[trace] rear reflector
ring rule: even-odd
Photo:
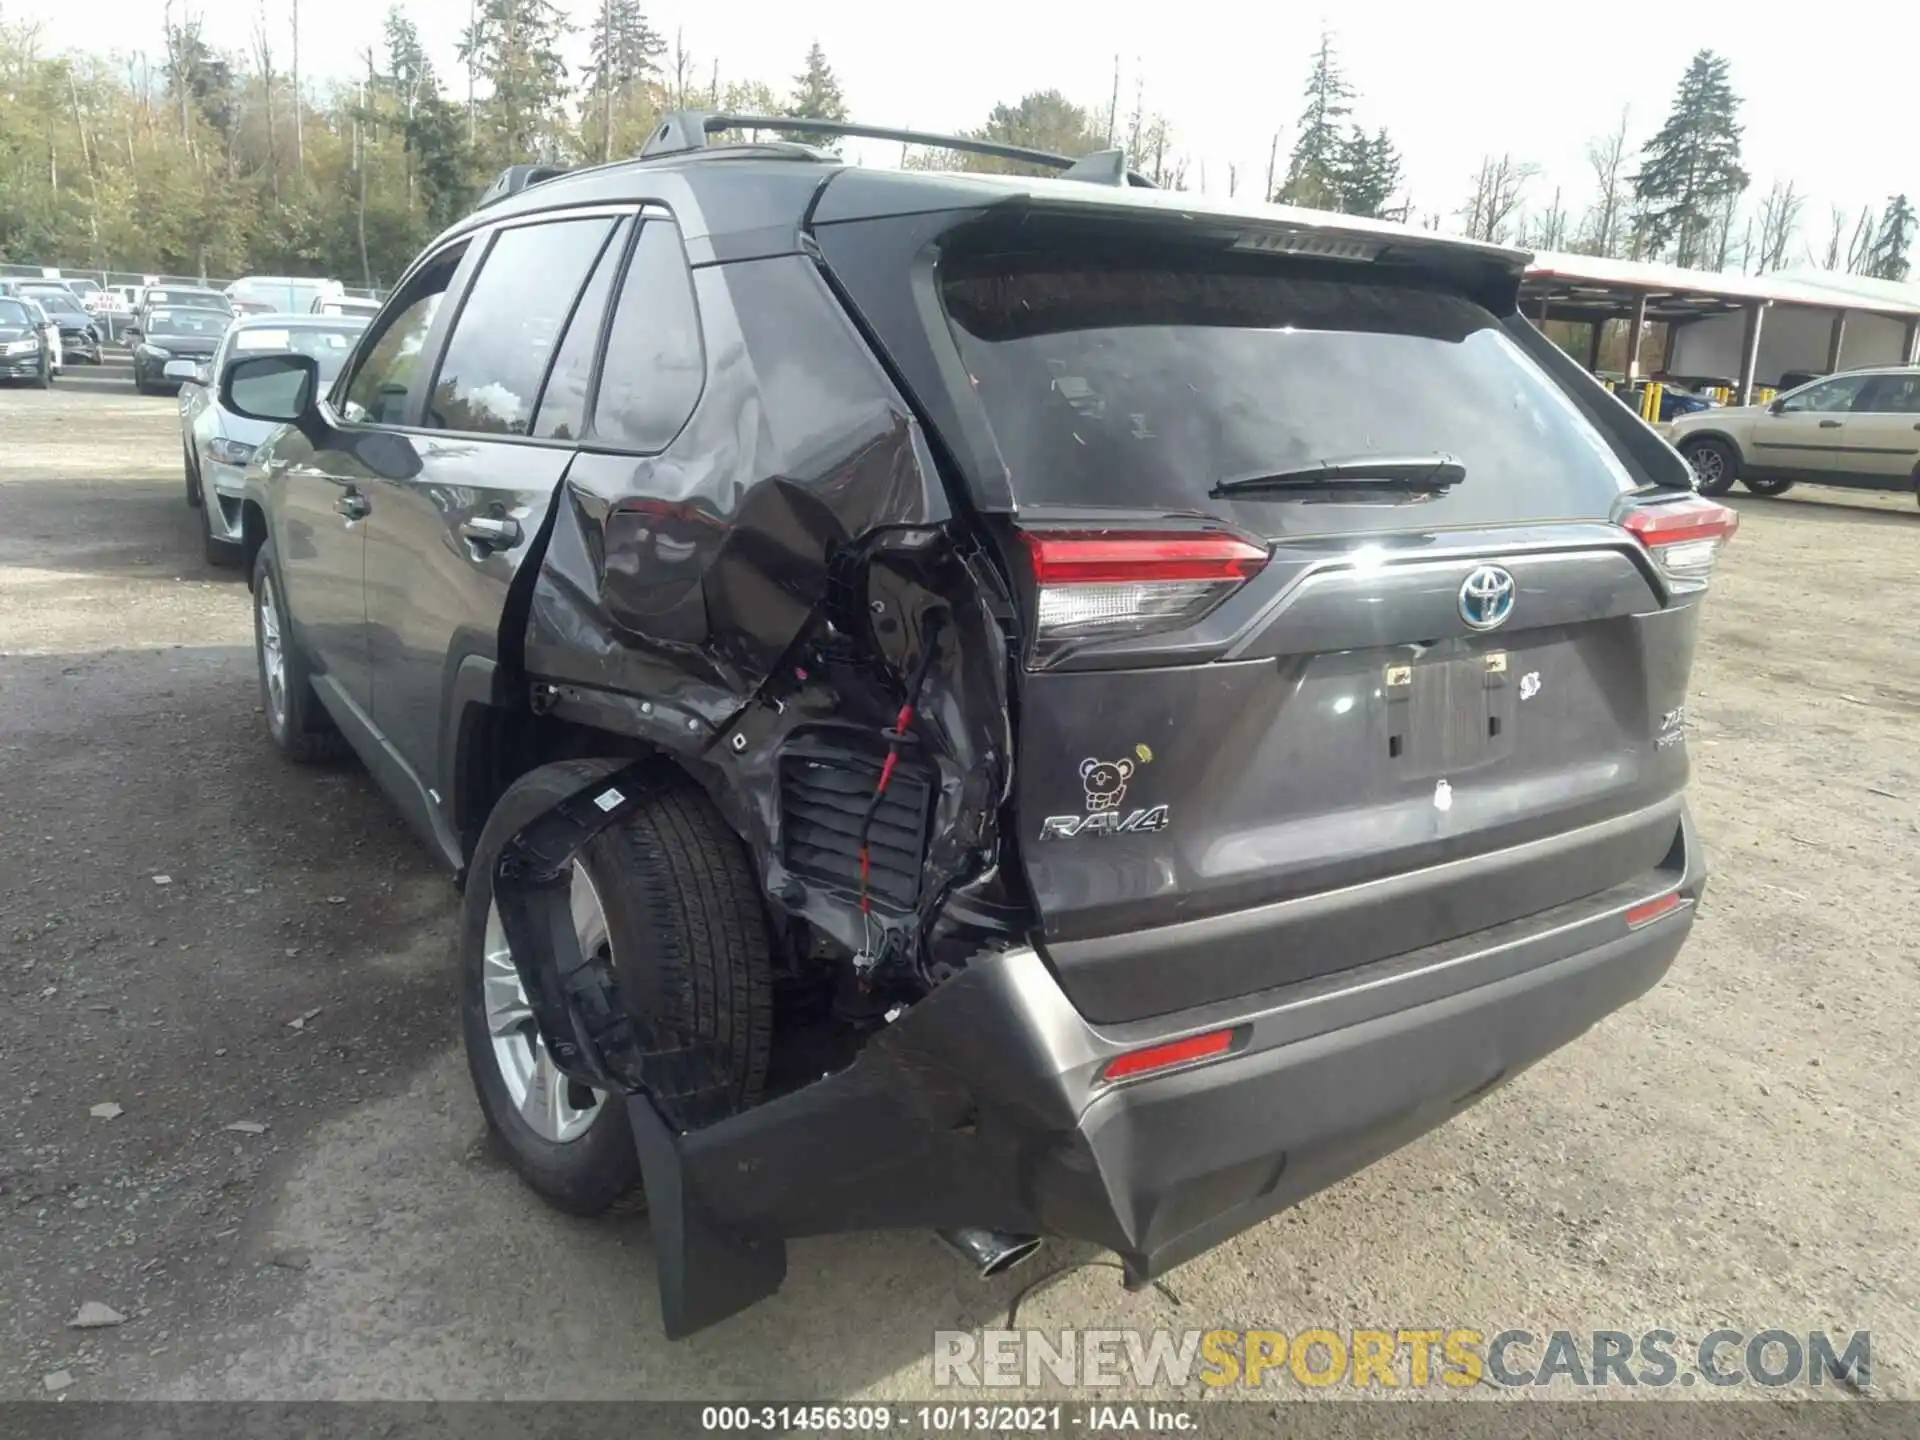
[[[1622,522],[1647,549],[1667,579],[1677,581],[1704,581],[1709,578],[1719,555],[1738,527],[1738,512],[1697,495],[1681,501],[1628,511]]]
[[[1036,658],[1044,659],[1074,641],[1153,633],[1183,628],[1201,618],[1266,564],[1268,551],[1234,535],[1215,532],[1155,533],[1120,531],[1023,531],[1020,536],[1029,553],[1037,594]]]
[[[1681,905],[1682,897],[1677,893],[1670,893],[1658,898],[1630,908],[1625,917],[1629,928],[1637,928],[1673,911]]]
[[[1232,1028],[1194,1036],[1124,1054],[1109,1062],[1102,1072],[1102,1080],[1115,1081],[1138,1076],[1226,1053],[1232,1048],[1236,1033]]]

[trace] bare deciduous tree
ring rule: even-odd
[[[1846,273],[1859,275],[1869,273],[1876,240],[1876,218],[1870,204],[1863,207],[1847,252],[1846,263]]]
[[[1471,238],[1502,242],[1511,235],[1514,218],[1520,207],[1527,182],[1537,174],[1537,165],[1515,161],[1510,152],[1497,156],[1484,157],[1475,178],[1474,189],[1465,205],[1457,212],[1465,223],[1465,233]]]
[[[1616,130],[1589,143],[1586,153],[1595,184],[1595,200],[1588,212],[1581,241],[1584,248],[1599,256],[1614,257],[1622,249],[1627,230],[1626,219],[1631,193],[1627,171],[1629,110],[1623,107]]]
[[[1775,182],[1761,204],[1759,218],[1760,237],[1756,273],[1765,273],[1783,268],[1789,248],[1797,234],[1806,197],[1797,192],[1793,180]]]
[[[1821,268],[1830,271],[1840,271],[1849,219],[1849,212],[1837,205],[1830,205],[1830,227],[1823,258],[1816,259]],[[1809,250],[1809,258],[1815,258]]]

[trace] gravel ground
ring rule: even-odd
[[[543,1209],[490,1154],[457,1048],[449,954],[454,892],[356,765],[301,771],[278,762],[261,733],[245,586],[205,567],[182,487],[174,402],[133,397],[122,370],[68,376],[53,392],[0,391],[0,939],[0,1035],[13,1102],[0,1119],[0,1397],[38,1397],[61,1370],[71,1397],[905,1396],[927,1392],[932,1331],[995,1324],[1040,1267],[983,1287],[929,1236],[845,1236],[797,1244],[779,1297],[678,1347],[660,1340],[645,1220],[575,1223]],[[1175,1273],[1169,1294],[1126,1295],[1112,1270],[1083,1264],[1021,1303],[1022,1325],[1101,1327],[1672,1329],[1872,1330],[1875,1390],[1920,1398],[1920,1073],[1918,721],[1920,717],[1920,520],[1910,499],[1806,490],[1779,502],[1739,499],[1744,525],[1712,596],[1691,711],[1694,801],[1716,875],[1692,940],[1667,983],[1440,1132]],[[67,1328],[89,1300],[127,1317],[105,1330]],[[1094,1259],[1056,1249],[1037,1267]]]

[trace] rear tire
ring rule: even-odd
[[[286,609],[274,546],[270,539],[261,545],[254,562],[253,585],[256,655],[262,701],[270,740],[286,758],[301,765],[329,761],[343,754],[347,746],[311,688],[311,672],[296,643]]]
[[[1681,452],[1691,469],[1695,490],[1702,495],[1717,496],[1727,493],[1738,477],[1739,463],[1737,454],[1723,441],[1711,437],[1686,442]]]
[[[757,1102],[764,1086],[772,1039],[771,952],[762,897],[745,849],[704,793],[682,775],[663,767],[657,787],[627,820],[596,837],[578,856],[604,917],[608,956],[624,1008],[708,1040],[720,1058],[711,1082],[726,1092],[735,1114]],[[554,1126],[540,1113],[530,1122],[511,1092],[498,1041],[524,1043],[530,1021],[514,1021],[512,977],[488,953],[505,945],[493,916],[493,869],[500,850],[513,834],[552,805],[620,769],[625,761],[565,761],[540,767],[512,784],[494,807],[477,844],[464,891],[460,939],[461,1025],[472,1081],[490,1130],[514,1169],[530,1187],[558,1208],[576,1215],[597,1215],[622,1201],[637,1209],[642,1176],[622,1097],[604,1096],[590,1124],[564,1141],[548,1137]]]
[[[1758,496],[1771,498],[1781,496],[1792,490],[1797,482],[1793,479],[1773,478],[1768,479],[1746,478],[1740,482],[1749,492]]]
[[[50,357],[43,360],[37,380],[38,389],[47,390],[52,387],[54,373]]]

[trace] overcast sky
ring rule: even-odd
[[[1853,0],[1845,5],[1712,6],[1688,0],[1651,6],[1510,0],[1351,0],[1342,6],[1121,0],[1059,6],[1031,0],[974,0],[942,7],[833,0],[654,0],[647,13],[670,38],[678,27],[703,79],[717,56],[723,78],[764,78],[785,91],[811,40],[821,41],[858,119],[937,130],[976,126],[993,103],[1049,86],[1104,111],[1119,51],[1126,113],[1136,75],[1144,78],[1149,106],[1172,119],[1178,147],[1192,155],[1188,184],[1225,194],[1230,163],[1238,167],[1242,192],[1264,186],[1270,138],[1280,128],[1283,169],[1309,61],[1323,23],[1331,26],[1364,125],[1387,127],[1405,155],[1407,189],[1418,210],[1451,212],[1462,203],[1481,154],[1508,150],[1543,170],[1528,188],[1529,206],[1545,205],[1558,185],[1576,222],[1590,196],[1584,148],[1629,106],[1635,147],[1662,121],[1689,55],[1704,45],[1727,55],[1743,106],[1746,163],[1759,194],[1776,178],[1792,178],[1814,197],[1803,225],[1807,242],[1826,229],[1829,204],[1879,207],[1896,190],[1920,197],[1920,145],[1914,144],[1918,0]],[[41,19],[52,47],[160,51],[162,0],[4,0],[8,17]],[[303,69],[316,80],[351,72],[355,54],[375,36],[389,0],[305,0],[302,17]],[[408,0],[451,90],[465,90],[452,48],[468,14],[466,0]],[[214,44],[242,48],[261,11],[251,0],[199,0]],[[284,49],[290,0],[266,0],[266,11]],[[583,22],[597,0],[561,0]]]

